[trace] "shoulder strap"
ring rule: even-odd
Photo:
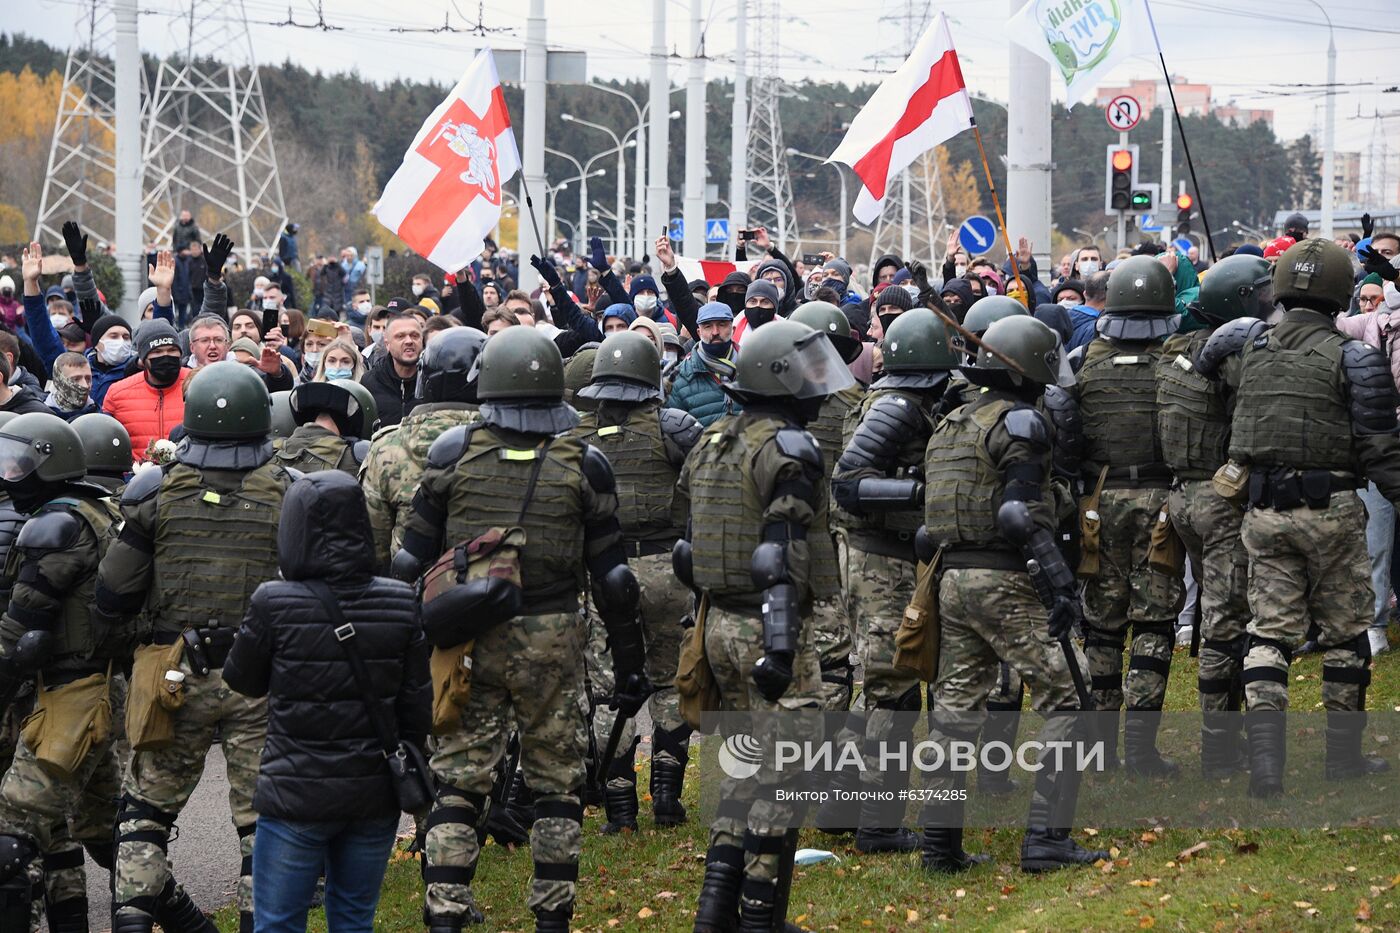
[[[386,757],[391,757],[397,753],[400,744],[395,726],[386,719],[381,704],[376,700],[368,670],[355,642],[356,633],[354,627],[346,620],[334,594],[324,580],[306,580],[302,582],[312,590],[331,616],[335,636],[341,645],[350,664],[353,675],[379,742]]]
[[[516,522],[517,526],[522,524],[534,495],[539,477],[548,451],[554,438],[550,437],[537,451],[537,455],[535,459],[527,485],[524,499]]]

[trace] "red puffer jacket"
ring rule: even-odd
[[[140,371],[113,384],[108,390],[102,405],[103,411],[117,419],[129,432],[134,456],[137,461],[146,461],[146,450],[153,439],[167,439],[174,428],[182,423],[184,406],[183,383],[193,371],[182,367],[177,381],[165,389],[157,389],[146,381],[146,372]]]

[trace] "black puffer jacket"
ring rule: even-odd
[[[356,629],[355,641],[369,671],[380,703],[393,714],[403,739],[422,744],[430,727],[432,694],[426,647],[411,586],[374,575],[376,563],[364,494],[353,478],[337,470],[306,475],[291,487],[284,500],[278,538],[281,580],[264,582],[256,590],[222,673],[230,688],[249,696],[269,696],[268,727],[253,803],[259,814],[290,820],[311,821],[355,820],[388,816],[399,810],[387,767],[329,613],[304,580],[322,578],[338,598],[343,615]]]

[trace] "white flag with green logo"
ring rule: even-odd
[[[1129,57],[1156,54],[1157,48],[1148,0],[1029,0],[1009,22],[1009,38],[1053,65],[1065,81],[1070,106],[1092,96],[1096,88],[1117,65]]]

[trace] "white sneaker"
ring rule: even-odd
[[[1390,650],[1385,629],[1374,627],[1369,627],[1368,632],[1371,654],[1375,656]]]
[[[1191,645],[1192,635],[1192,628],[1188,626],[1177,628],[1175,634],[1175,644],[1179,647],[1185,647]]]

